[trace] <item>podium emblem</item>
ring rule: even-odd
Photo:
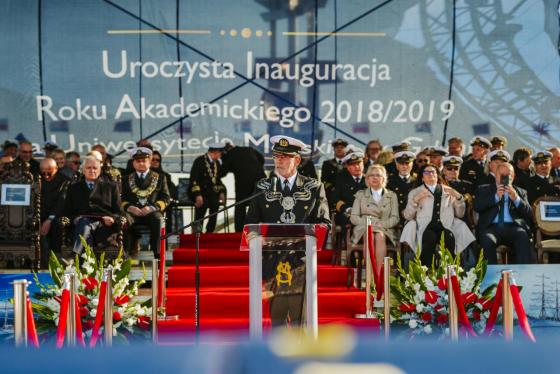
[[[276,277],[277,285],[279,288],[282,284],[286,284],[291,287],[292,282],[292,278],[291,267],[290,263],[288,261],[284,262],[281,261],[277,266],[277,272]]]

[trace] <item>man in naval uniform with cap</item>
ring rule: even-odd
[[[491,145],[491,143],[486,138],[479,136],[475,136],[470,143],[472,150],[471,157],[461,165],[460,179],[469,181],[476,186],[484,184],[482,180],[485,174],[485,168],[487,163],[486,156]]]
[[[129,224],[128,233],[128,245],[129,254],[132,250],[134,241],[139,236],[135,229],[139,225],[144,225],[149,227],[150,233],[150,247],[154,254],[155,259],[159,256],[159,236],[164,212],[170,201],[170,196],[165,175],[159,173],[150,169],[151,163],[152,151],[145,147],[138,147],[130,150],[130,155],[133,161],[132,164],[134,171],[126,176],[122,180],[122,208],[125,213]]]
[[[448,156],[443,159],[443,175],[449,186],[451,187],[463,195],[464,199],[468,201],[472,201],[472,197],[474,193],[474,186],[468,181],[463,180],[459,179],[460,169],[463,162],[463,158],[456,156]]]
[[[413,164],[415,157],[414,153],[410,151],[400,151],[395,154],[395,164],[398,173],[388,177],[387,188],[392,191],[397,195],[399,207],[399,212],[401,219],[401,225],[405,220],[402,214],[403,211],[406,207],[408,199],[408,194],[412,189],[416,187],[417,182],[416,175],[412,173]]]
[[[343,163],[345,168],[337,177],[335,185],[336,209],[336,214],[335,218],[336,224],[342,228],[342,237],[346,237],[346,227],[350,222],[349,218],[354,201],[355,195],[358,191],[366,188],[364,173],[364,155],[361,151],[357,150],[347,154],[343,159]]]
[[[551,163],[552,153],[547,151],[538,151],[532,158],[535,168],[535,175],[529,178],[528,184],[527,186],[528,200],[531,205],[539,198],[543,196],[560,196],[560,177],[554,177],[550,175],[551,169]]]
[[[434,164],[441,172],[443,168],[443,158],[448,155],[448,154],[447,150],[443,147],[439,146],[435,146],[430,148],[430,154],[429,152],[430,159],[430,163]]]
[[[256,192],[266,192],[253,200],[250,205],[245,224],[271,223],[286,224],[323,223],[330,227],[329,210],[323,185],[320,181],[298,174],[297,169],[301,161],[300,151],[305,147],[305,143],[290,137],[279,135],[271,138],[273,158],[275,167],[270,178],[262,179],[257,183]],[[304,283],[304,252],[297,250],[271,252],[263,256],[263,279],[272,279],[270,286],[273,296],[270,302],[270,313],[273,326],[280,326],[285,325],[288,319],[294,325],[300,325],[302,318]],[[293,281],[287,283],[282,281],[286,276]]]
[[[344,168],[342,160],[346,153],[346,148],[349,143],[342,139],[335,139],[332,143],[335,158],[323,162],[321,170],[321,181],[323,182],[330,209],[334,211],[336,202],[335,199],[335,185],[337,176]]]
[[[410,148],[411,143],[407,141],[403,141],[392,145],[391,148],[394,158],[396,158],[396,155],[401,153],[402,152],[408,152]],[[396,162],[391,162],[382,166],[386,167],[385,168],[387,173],[388,178],[399,175],[399,170],[398,170]]]
[[[226,195],[226,189],[221,179],[224,175],[221,157],[225,146],[221,143],[210,143],[208,146],[208,152],[196,158],[193,163],[191,170],[190,177],[189,197],[195,204],[195,219],[202,219],[208,210],[210,214],[215,212],[219,209],[219,205],[225,203]],[[206,232],[210,233],[215,231],[217,216],[213,216],[208,219],[206,226]]]

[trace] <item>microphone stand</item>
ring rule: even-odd
[[[180,228],[160,237],[160,240],[167,240],[168,237],[175,235],[192,226],[195,234],[195,295],[194,299],[195,333],[195,340],[197,344],[199,342],[200,326],[200,279],[199,264],[200,236],[202,229],[202,222],[206,219],[210,218],[224,211],[250,201],[257,197],[259,197],[270,190],[262,190],[242,200],[225,207],[202,218],[195,220],[188,224],[187,224]],[[272,177],[272,191],[275,191],[276,187],[276,178]]]

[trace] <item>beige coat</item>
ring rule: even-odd
[[[399,221],[398,199],[396,194],[390,190],[384,189],[381,199],[377,203],[373,198],[370,188],[358,191],[355,195],[355,198],[351,213],[350,219],[354,226],[353,234],[351,239],[353,243],[358,243],[364,234],[366,229],[365,216],[371,216],[374,227],[374,232],[382,232],[394,245],[397,241],[395,228]],[[381,228],[375,227],[376,222],[381,222]]]
[[[419,204],[414,203],[414,198],[427,187],[423,185],[410,191],[407,205],[403,213],[404,217],[408,221],[403,229],[400,240],[401,242],[406,243],[415,251],[421,246],[423,232],[431,220],[433,209],[434,199],[432,194],[422,199]],[[447,192],[452,187],[442,186],[442,194],[440,212],[440,217],[443,227],[451,231],[455,238],[455,253],[457,254],[463,251],[475,238],[465,222],[459,219],[465,215],[465,203],[464,199],[458,200]]]

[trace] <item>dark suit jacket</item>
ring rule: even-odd
[[[71,181],[63,174],[59,170],[52,181],[48,182],[42,179],[41,188],[41,222],[45,221],[50,216],[54,216],[57,218],[63,214],[64,205],[67,189]]]
[[[479,216],[477,226],[477,231],[483,230],[492,225],[495,218],[499,212],[499,202],[494,201],[497,188],[495,184],[480,185],[476,190],[473,206],[475,211],[479,213]],[[515,207],[513,201],[509,198],[509,209],[513,222],[528,231],[531,229],[532,215],[532,209],[527,200],[527,195],[526,190],[513,186],[521,200],[519,206]]]
[[[481,166],[475,159],[469,159],[463,163],[460,169],[459,179],[468,181],[477,186],[483,184],[482,179],[484,176],[484,166]]]
[[[366,188],[365,180],[365,176],[362,176],[361,181],[358,183],[350,173],[345,169],[337,176],[335,186],[335,193],[336,209],[337,213],[344,213],[347,208],[352,208],[354,201],[356,192],[365,188]]]
[[[165,175],[159,173],[151,169],[141,185],[136,172],[134,172],[126,176],[122,180],[122,208],[125,213],[129,206],[134,206],[141,208],[147,205],[156,207],[160,212],[164,212],[170,201],[170,195]],[[147,198],[147,202],[144,204],[140,203],[138,196],[132,192],[130,178],[133,178],[135,182],[140,189],[147,189],[156,177],[157,181],[155,189]]]
[[[298,174],[290,194],[295,199],[295,204],[291,211],[295,216],[295,223],[299,224],[306,223],[322,223],[327,224],[330,229],[331,222],[329,216],[329,211],[325,195],[323,184],[317,180],[303,176]],[[270,223],[282,223],[281,216],[284,212],[281,202],[283,196],[280,184],[280,180],[278,178],[276,189],[277,193],[268,192],[252,200],[246,218],[245,224]],[[265,190],[271,190],[271,183],[270,179],[261,179],[257,184],[257,192]]]
[[[112,216],[116,222],[123,213],[121,210],[121,201],[117,185],[111,182],[98,178],[92,191],[89,190],[86,183],[83,179],[71,185],[68,189],[64,211],[66,216],[72,221],[78,216],[82,215],[105,216]]]
[[[393,175],[388,178],[387,185],[386,187],[397,195],[399,207],[399,212],[403,221],[404,219],[402,212],[406,207],[408,199],[408,193],[417,186],[418,181],[415,174],[411,175],[406,182],[402,180],[402,178],[398,175]]]

